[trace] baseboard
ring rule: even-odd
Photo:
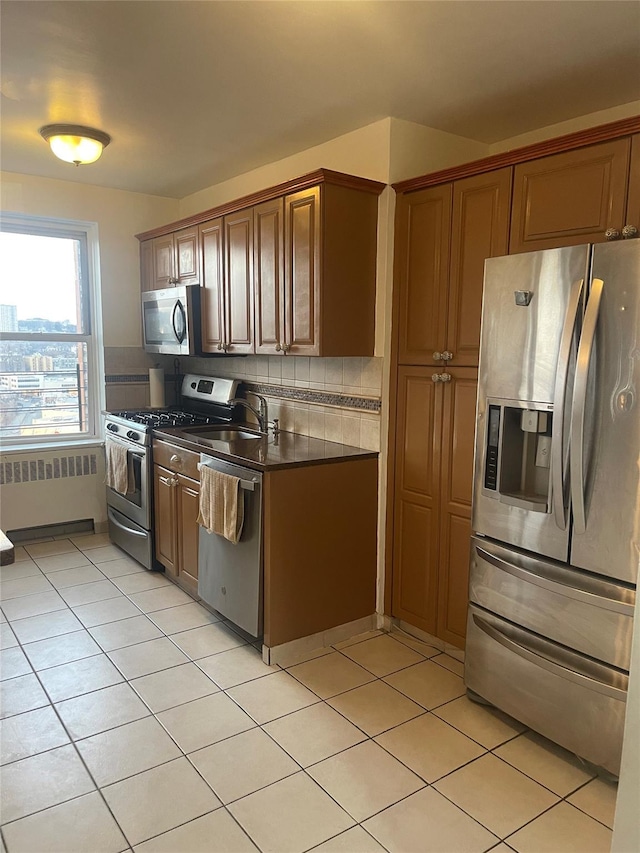
[[[384,628],[391,633],[396,629],[415,638],[446,653],[451,657],[464,663],[465,657],[464,651],[416,627],[394,617],[383,617],[389,620],[389,627]]]
[[[340,643],[360,634],[377,629],[377,614],[373,613],[369,616],[320,632],[273,647],[262,646],[263,661],[269,665],[278,665],[282,667],[287,667],[306,660],[326,654],[330,646]]]

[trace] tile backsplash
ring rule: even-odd
[[[269,419],[278,418],[281,429],[373,450],[380,450],[380,408],[383,359],[374,357],[325,358],[257,355],[258,356],[209,358],[181,357],[179,371],[229,377],[240,379],[249,390],[253,387],[266,397],[269,407]],[[165,368],[167,404],[174,402],[174,356],[149,355],[140,348],[105,348],[105,372],[107,376],[107,408],[112,409],[149,405],[148,369],[157,364]]]

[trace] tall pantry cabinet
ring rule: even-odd
[[[390,416],[388,537],[386,613],[462,648],[465,642],[476,398],[484,260],[490,257],[576,244],[637,237],[640,225],[640,120],[638,116],[394,185],[397,192],[391,397],[397,403]]]
[[[466,617],[468,562],[470,523],[472,473],[480,309],[485,257],[507,253],[512,170],[505,169],[403,195],[398,198],[396,241],[396,280],[398,288],[398,347],[392,615],[459,646],[463,643]]]

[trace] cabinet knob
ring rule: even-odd
[[[179,456],[174,454],[170,458],[170,464],[177,465],[181,463],[181,460]]]
[[[440,352],[437,351],[433,353],[433,357],[434,361],[443,361],[447,362],[453,359],[453,353],[445,350],[446,351]]]
[[[605,231],[605,237],[607,241],[612,241],[620,239],[621,234],[619,230],[614,228],[610,228]]]
[[[622,232],[622,239],[630,239],[638,237],[638,228],[633,225],[628,224],[623,227]]]
[[[432,381],[435,383],[441,382],[444,383],[450,382],[452,378],[450,374],[445,372],[440,374],[436,373],[432,374]]]
[[[220,341],[217,345],[217,349],[218,351],[222,351],[224,348],[223,344]]]
[[[291,345],[289,344],[284,344],[282,347],[283,352],[286,354],[288,353],[291,347]]]
[[[277,352],[281,352],[283,349],[280,343],[278,341],[275,346],[276,353]]]

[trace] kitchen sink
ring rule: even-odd
[[[206,430],[198,430],[197,433],[199,438],[229,442],[248,439],[260,439],[265,437],[263,434],[249,431],[241,428],[225,427],[223,428],[213,428]]]

